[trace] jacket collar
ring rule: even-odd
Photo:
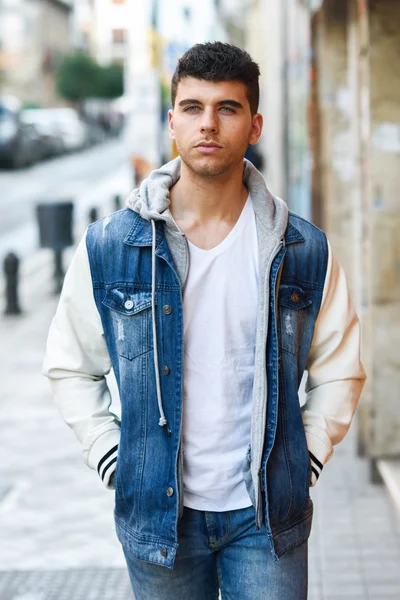
[[[290,221],[290,216],[289,214],[289,219],[285,234],[285,244],[288,245],[294,243],[300,242],[304,242],[306,240],[305,239],[298,229],[294,227]]]
[[[137,214],[132,212],[134,219],[134,223],[130,230],[124,239],[124,243],[129,245],[143,247],[152,245],[152,230],[150,221],[145,220]],[[160,220],[155,222],[156,228],[156,244],[157,246],[164,240],[163,224]]]

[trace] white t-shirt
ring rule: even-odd
[[[200,249],[189,242],[190,266],[184,297],[184,339],[185,345],[183,427],[184,471],[184,505],[193,509],[213,511],[225,511],[248,507],[251,503],[241,474],[250,438],[258,289],[258,243],[253,205],[250,195],[237,222],[225,239],[212,250]]]

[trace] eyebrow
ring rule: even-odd
[[[218,106],[230,106],[234,108],[239,108],[237,109],[244,108],[242,104],[234,100],[229,99],[225,99],[217,103]],[[178,105],[182,107],[189,105],[193,105],[202,106],[202,102],[196,99],[185,99],[181,101],[180,101]]]

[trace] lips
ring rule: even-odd
[[[212,143],[205,142],[201,142],[201,143],[195,146],[195,147],[198,151],[199,152],[205,154],[211,154],[216,153],[221,150],[221,146],[215,143],[211,142]]]
[[[202,142],[195,146],[196,148],[200,147],[213,148],[220,148],[222,147],[217,144],[212,142]]]

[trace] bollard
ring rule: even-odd
[[[115,211],[119,211],[121,208],[121,195],[119,194],[115,194],[114,197],[114,205]]]
[[[5,315],[18,315],[22,312],[19,305],[18,295],[19,269],[20,260],[16,254],[11,252],[5,257],[3,266],[6,279],[6,304]]]
[[[89,214],[89,222],[92,223],[93,223],[98,220],[98,211],[96,207],[94,207],[90,209]]]
[[[61,293],[62,288],[65,274],[63,267],[63,257],[62,250],[56,249],[58,250],[54,250],[54,271],[53,276],[55,284],[54,289],[54,293],[57,295]]]

